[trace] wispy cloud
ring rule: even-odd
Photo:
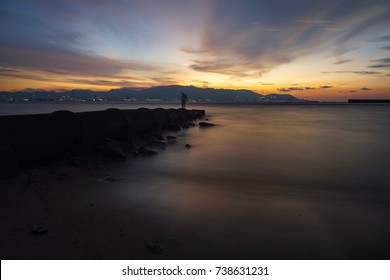
[[[382,59],[372,60],[373,63],[374,61],[374,64],[368,67],[373,68],[389,68],[390,70],[390,58],[386,58]]]
[[[318,2],[299,1],[272,1],[272,3],[263,1],[240,1],[240,5],[230,3],[226,6],[226,1],[216,1],[216,7],[208,24],[209,28],[204,31],[202,42],[199,48],[199,58],[207,56],[208,60],[195,59],[190,69],[199,71],[241,76],[250,75],[252,71],[265,73],[280,65],[290,63],[302,56],[309,54],[319,48],[335,44],[339,47],[331,52],[337,56],[356,48],[356,38],[362,34],[368,32],[376,26],[382,25],[390,20],[389,13],[375,5],[368,5],[363,1],[352,1],[348,0],[340,1],[331,0],[323,3],[319,6]],[[273,26],[276,18],[278,19],[279,32],[267,32],[261,27]],[[351,60],[340,60],[335,64],[342,64]],[[196,49],[192,49],[191,53],[196,54]],[[311,15],[309,19],[306,15]],[[251,19],[250,24],[247,19]]]
[[[283,92],[300,91],[308,91],[313,90],[320,89],[322,88],[308,87],[289,87],[287,88],[279,88],[277,89],[279,92]]]
[[[347,63],[353,61],[350,59],[341,59],[337,61],[333,64],[335,64],[338,65]]]
[[[166,0],[163,4],[159,1],[131,0],[94,1],[90,0],[71,1],[67,0],[15,0],[3,2],[0,9],[0,35],[0,75],[7,77],[54,80],[67,79],[76,82],[89,82],[95,85],[109,85],[118,86],[135,83],[163,84],[177,82],[181,74],[178,69],[186,71],[186,83],[194,79],[204,80],[207,73],[217,73],[210,80],[222,80],[226,83],[257,81],[281,66],[293,63],[301,58],[315,54],[334,59],[334,65],[343,65],[357,59],[352,54],[346,59],[341,55],[359,47],[370,39],[375,39],[379,48],[388,49],[390,35],[384,35],[390,22],[390,2],[383,0],[329,0],[325,1],[289,0],[248,0],[236,1],[214,0]],[[372,61],[371,68],[388,69],[388,60]],[[375,71],[343,71],[349,74],[374,75]],[[318,62],[318,68],[323,66]]]
[[[365,75],[380,75],[384,74],[382,72],[374,71],[330,71],[326,72],[321,72],[327,74],[331,73],[342,74],[348,74]]]

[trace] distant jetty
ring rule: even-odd
[[[348,103],[380,103],[378,104],[386,103],[390,103],[390,99],[350,99],[349,98]]]
[[[168,130],[175,131],[188,127],[188,123],[201,118],[205,115],[205,110],[165,109],[153,109],[139,108],[141,109],[129,110],[109,109],[102,111],[85,112],[75,113],[68,111],[59,111],[49,114],[0,116],[0,179],[14,176],[18,174],[20,168],[27,167],[39,163],[51,161],[68,155],[75,156],[93,156],[99,154],[112,158],[125,159],[128,153],[139,153],[150,154],[154,152],[145,148],[148,143],[152,142],[156,145],[164,145],[161,133]]]

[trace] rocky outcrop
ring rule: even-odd
[[[124,158],[125,152],[133,149],[132,142],[139,138],[145,141],[161,138],[161,133],[168,128],[177,130],[184,125],[196,119],[202,118],[205,114],[205,110],[163,109],[151,109],[142,108],[134,110],[109,109],[102,111],[75,113],[68,111],[60,111],[48,114],[6,116],[0,116],[0,178],[11,177],[18,173],[18,169],[35,164],[60,158],[66,155],[79,155],[88,156],[101,152],[114,158]]]
[[[211,123],[205,122],[200,122],[199,125],[199,127],[204,128],[216,126],[216,125]]]

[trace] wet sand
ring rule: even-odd
[[[0,232],[0,259],[373,259],[389,259],[389,243],[386,243],[389,225],[382,223],[382,229],[378,229],[378,223],[386,219],[387,213],[382,211],[383,216],[378,216],[377,204],[370,204],[364,195],[352,197],[348,195],[335,197],[330,194],[328,198],[332,204],[337,203],[338,207],[329,208],[323,193],[320,199],[314,194],[292,199],[291,193],[278,191],[278,195],[263,193],[261,209],[263,213],[252,213],[253,217],[246,216],[246,220],[240,220],[240,213],[232,209],[228,220],[224,217],[230,210],[225,208],[221,217],[207,205],[202,212],[202,203],[196,206],[201,214],[213,217],[215,223],[210,222],[210,218],[203,219],[186,217],[186,207],[183,206],[183,213],[172,214],[172,219],[142,206],[149,203],[154,204],[153,200],[130,204],[128,199],[118,200],[117,196],[124,188],[128,188],[128,180],[124,185],[120,164],[108,164],[94,167],[43,167],[27,170],[18,177],[1,182],[0,197],[1,204],[0,213],[2,228]],[[372,227],[359,227],[353,219],[356,215],[350,203],[359,203],[366,226],[372,223]],[[238,206],[245,210],[245,205],[250,208],[251,203],[247,197],[228,197],[222,198],[239,202]],[[47,232],[40,234],[33,234],[32,227],[39,224],[47,225]],[[208,196],[209,201],[203,201],[204,205],[216,203],[218,210],[218,202],[224,194],[216,193],[215,198]],[[284,223],[280,222],[280,216],[285,217]],[[143,199],[143,195],[131,199]],[[293,207],[297,212],[288,212]],[[229,232],[230,226],[237,228]],[[322,212],[322,217],[317,216],[318,212]],[[159,206],[149,205],[152,209]],[[370,215],[369,206],[373,209]],[[384,204],[387,198],[382,198]],[[253,224],[248,223],[253,218]],[[344,223],[350,219],[350,223]]]

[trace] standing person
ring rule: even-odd
[[[187,101],[187,96],[186,94],[182,92],[181,95],[181,103],[182,109],[185,109]]]

